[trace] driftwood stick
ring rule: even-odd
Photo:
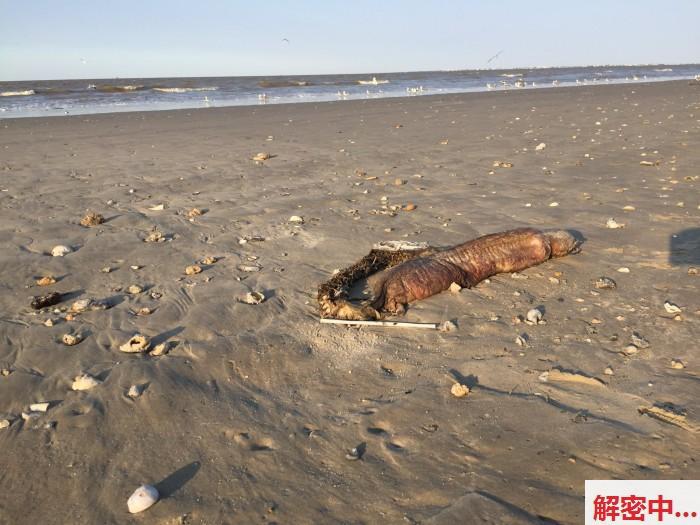
[[[325,324],[354,325],[389,327],[396,327],[420,329],[424,329],[439,330],[439,324],[435,323],[421,323],[397,321],[391,321],[381,320],[377,321],[373,320],[350,320],[326,318],[320,318],[320,323]]]

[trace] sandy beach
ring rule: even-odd
[[[691,479],[700,477],[700,363],[700,82],[683,82],[510,91],[394,99],[0,120],[0,523],[172,524],[581,523],[585,479]],[[454,322],[454,332],[320,325],[316,300],[317,286],[385,240],[424,241],[440,247],[519,226],[574,229],[584,240],[581,252],[511,275],[499,275],[470,290],[447,292],[411,305],[401,321]],[[157,486],[162,499],[142,515],[128,514],[126,500],[143,483]],[[119,351],[135,333],[150,338],[150,353]],[[61,292],[62,302],[40,310],[31,309],[32,296]],[[104,216],[103,223],[87,228],[79,222],[89,209]],[[539,307],[545,323],[528,325],[524,316]],[[450,395],[454,381],[471,388],[466,398]],[[73,390],[76,376],[93,377],[87,390]],[[261,304],[246,304],[244,297],[254,291],[265,295]],[[60,258],[50,254],[59,244],[71,250]],[[65,334],[76,336],[78,344],[63,344]],[[606,276],[616,287],[595,287]],[[54,277],[55,283],[39,286],[42,277]]]

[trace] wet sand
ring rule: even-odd
[[[700,84],[676,83],[570,88],[348,102],[153,112],[0,121],[0,427],[0,509],[1,523],[458,523],[581,523],[585,479],[679,479],[700,477],[698,340],[700,333],[700,211]],[[449,246],[477,236],[520,226],[577,230],[585,240],[580,254],[550,261],[516,275],[500,275],[461,293],[447,292],[410,306],[402,321],[455,322],[453,332],[319,325],[316,303],[316,286],[367,253],[376,241],[395,239]],[[157,486],[162,499],[142,515],[128,515],[126,499],[142,482]],[[121,352],[118,348],[137,332],[169,347],[162,356]],[[31,297],[53,291],[67,294],[59,305],[36,312],[29,307]],[[74,302],[89,297],[110,307],[66,315]],[[74,377],[87,373],[100,383],[87,391],[71,390]],[[78,224],[88,209],[103,214],[105,222],[89,229]],[[520,319],[537,306],[547,324],[530,325]],[[254,306],[237,300],[252,291],[262,291],[267,300]],[[472,390],[462,399],[449,394],[454,380]],[[613,278],[616,289],[596,289],[599,277]],[[75,347],[60,342],[64,333],[83,337]],[[45,413],[30,413],[30,403],[51,402]],[[58,244],[73,250],[62,258],[48,254]],[[165,242],[143,242],[156,227]],[[38,287],[35,280],[51,274],[58,282]],[[661,406],[660,419],[639,410]],[[204,271],[186,276],[184,268],[196,264]],[[269,160],[251,161],[258,152],[270,152]],[[348,451],[359,447],[361,459],[349,460]],[[623,228],[605,227],[611,217]],[[141,396],[126,395],[135,384]]]

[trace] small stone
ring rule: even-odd
[[[697,275],[700,273],[698,269],[694,267],[689,267],[688,272],[687,270],[688,275]]]
[[[394,182],[394,185],[398,186],[405,185],[407,181],[399,178],[396,178]]]
[[[58,304],[62,299],[62,295],[57,292],[52,292],[42,296],[34,296],[31,301],[30,305],[33,309],[37,310]]]
[[[519,346],[524,347],[528,346],[528,338],[526,334],[522,334],[524,335],[518,335],[515,339],[515,343]]]
[[[103,273],[109,273],[113,270],[108,266],[106,267],[104,267],[99,270]]]
[[[36,281],[37,286],[47,286],[57,283],[56,279],[52,276],[44,276]]]
[[[546,143],[539,143],[535,148],[536,151],[540,151],[546,148]]]
[[[515,165],[514,164],[510,162],[498,161],[494,161],[493,166],[494,167],[507,168],[511,168]]]
[[[238,265],[238,269],[241,271],[248,273],[259,272],[261,269],[261,267],[256,265]]]
[[[159,498],[159,494],[157,489],[150,485],[142,485],[134,491],[134,492],[129,498],[127,502],[127,506],[130,513],[134,514],[146,510],[155,504]]]
[[[606,228],[611,229],[617,229],[624,228],[626,224],[620,223],[619,223],[613,218],[608,218],[606,222]]]
[[[669,313],[671,313],[676,314],[681,312],[682,311],[680,307],[679,307],[675,304],[668,301],[665,301],[664,306],[665,310]]]
[[[132,265],[131,264],[130,269],[135,271],[139,270],[144,266],[140,265]]]
[[[10,375],[13,371],[12,369],[7,368],[4,368],[0,369],[0,375],[3,375],[1,376],[6,377]]]
[[[632,344],[625,346],[625,347],[622,351],[623,355],[630,356],[636,354],[638,351],[638,347],[633,344]]]
[[[127,288],[127,292],[130,294],[138,294],[142,292],[143,292],[143,288],[141,286],[137,285],[131,285]]]
[[[137,316],[145,316],[149,315],[153,312],[151,308],[147,307],[141,307],[136,313]]]
[[[548,205],[551,207],[558,207],[559,205],[559,203],[557,202],[552,202]]]
[[[154,228],[144,239],[144,242],[151,243],[159,243],[165,241],[165,237],[163,235],[159,230]]]
[[[630,205],[627,205],[623,207],[623,211],[635,211],[636,209],[635,207]]]
[[[154,347],[152,351],[151,350],[148,355],[157,357],[160,356],[167,354],[171,346],[169,342],[162,342],[164,343],[160,343]]]
[[[207,265],[211,265],[217,262],[217,258],[212,256],[208,256],[203,259],[202,259],[201,263]]]
[[[44,321],[43,325],[47,327],[51,327],[54,325],[54,321],[50,318],[49,318]]]
[[[671,368],[676,369],[683,369],[685,368],[685,364],[681,361],[680,360],[672,359],[670,363]]]
[[[30,411],[37,412],[42,412],[42,413],[47,411],[51,403],[47,402],[40,402],[38,403],[34,403],[29,406]]]
[[[453,396],[459,398],[467,396],[470,392],[470,389],[465,385],[457,383],[454,383],[451,388],[450,391]]]
[[[102,215],[94,212],[90,210],[80,221],[80,225],[84,227],[93,227],[98,225],[104,223],[105,219]]]
[[[145,386],[141,385],[134,384],[133,386],[132,384],[126,394],[129,398],[135,399],[141,396],[142,392],[143,394],[144,387]]]
[[[292,215],[288,220],[289,223],[296,224],[304,224],[304,222],[305,222],[303,217],[295,215]]]
[[[595,282],[595,288],[600,289],[613,289],[617,287],[616,283],[613,279],[603,276],[598,278]]]
[[[257,162],[260,162],[265,161],[271,158],[271,157],[270,153],[264,152],[260,152],[253,156],[251,160],[253,160]]]
[[[150,340],[145,336],[138,334],[133,336],[125,343],[119,347],[120,351],[128,353],[135,353],[144,352],[148,350],[150,346]]]
[[[71,386],[72,390],[77,391],[81,391],[88,390],[93,388],[101,383],[101,381],[87,374],[83,374],[76,377],[73,382]]]
[[[418,208],[417,207],[416,205],[412,203],[407,203],[403,208],[404,211],[413,211]]]
[[[56,245],[51,251],[51,255],[55,257],[62,257],[73,251],[70,247],[63,245]]]
[[[11,425],[11,421],[8,419],[4,418],[0,418],[0,430],[7,428]]]
[[[193,275],[198,274],[202,272],[202,268],[198,265],[190,265],[192,266],[187,266],[185,269],[185,274],[189,275]]]
[[[238,300],[246,304],[255,305],[260,304],[265,301],[266,298],[263,292],[254,291],[253,292],[249,292],[242,298]]]
[[[70,308],[70,311],[74,313],[82,313],[88,310],[93,303],[92,299],[82,299],[73,303]]]
[[[606,367],[603,374],[611,376],[615,375],[614,372],[614,370],[610,367]]]
[[[543,319],[543,315],[541,309],[535,308],[528,311],[526,315],[526,319],[529,323],[534,325],[539,324]]]
[[[62,342],[67,346],[74,346],[81,342],[82,339],[80,335],[66,334],[65,333],[62,337]]]
[[[462,286],[454,282],[450,284],[449,290],[450,292],[455,293],[460,293]]]
[[[620,273],[630,273],[630,269],[627,267],[621,267],[616,270]]]

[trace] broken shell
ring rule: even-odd
[[[674,314],[682,312],[681,308],[676,305],[675,304],[668,301],[665,301],[664,306],[665,310],[669,313],[674,313]]]
[[[536,151],[540,151],[546,148],[546,143],[539,143],[535,148]]]
[[[136,313],[136,315],[140,316],[144,316],[149,315],[153,312],[150,307],[141,307]]]
[[[304,222],[305,222],[303,217],[294,215],[295,216],[291,216],[288,220],[289,223],[298,224],[304,224]]]
[[[58,281],[52,276],[44,276],[36,281],[37,286],[46,286],[54,284]]]
[[[70,311],[74,313],[81,313],[86,311],[93,303],[92,299],[82,299],[73,303],[70,308]]]
[[[271,158],[270,154],[266,152],[260,152],[255,155],[251,160],[258,161],[258,162],[267,160]]]
[[[630,273],[630,269],[627,267],[621,267],[616,270],[620,273]]]
[[[634,211],[637,209],[633,206],[631,205],[627,205],[623,207],[624,212],[625,211]]]
[[[154,211],[161,211],[165,209],[165,208],[164,204],[160,203],[162,204],[155,205],[148,208],[149,210]]]
[[[515,165],[513,163],[509,162],[498,161],[494,161],[493,166],[494,167],[507,168],[511,168]]]
[[[104,223],[104,217],[100,214],[90,211],[80,220],[80,225],[86,227],[92,227]]]
[[[187,212],[186,215],[189,219],[203,215],[203,211],[197,208],[193,208]]]
[[[149,508],[157,502],[159,498],[159,494],[157,489],[150,485],[142,485],[134,491],[134,492],[129,498],[127,502],[128,509],[130,513],[139,513]]]
[[[101,383],[101,381],[87,374],[83,374],[76,377],[73,382],[71,386],[72,390],[77,391],[81,391],[88,390],[93,388]]]
[[[449,291],[453,293],[458,293],[461,291],[462,287],[457,283],[454,282],[450,284]]]
[[[51,251],[51,255],[55,257],[62,257],[73,251],[70,247],[63,245],[56,245]]]
[[[127,391],[126,396],[131,398],[134,399],[140,397],[143,392],[145,386],[141,385],[137,385],[135,384],[130,386],[129,390]]]
[[[100,271],[103,273],[109,273],[111,272],[111,268],[108,266],[106,267],[102,267]]]
[[[615,229],[624,228],[626,224],[620,223],[619,223],[613,218],[608,218],[606,222],[606,228],[611,229]]]
[[[150,346],[150,340],[145,336],[138,334],[133,336],[125,343],[119,347],[120,351],[128,353],[136,353],[143,352],[147,351]]]
[[[65,333],[62,337],[62,342],[67,346],[72,346],[76,345],[81,342],[82,339],[80,335],[66,334]]]
[[[7,428],[11,425],[11,421],[9,419],[3,418],[1,419],[0,420],[0,430],[3,429]]]
[[[445,332],[451,332],[456,330],[457,329],[457,325],[452,321],[448,320],[440,324],[439,329],[440,331]]]
[[[595,288],[600,289],[612,289],[616,288],[616,283],[613,279],[603,276],[598,278],[595,282]]]
[[[144,240],[144,242],[151,243],[157,243],[165,241],[165,239],[162,233],[157,229],[153,229]]]
[[[526,315],[526,320],[533,324],[538,324],[542,321],[543,315],[541,310],[537,308],[529,310]]]
[[[614,375],[614,370],[610,367],[606,367],[604,370],[604,374],[606,375],[610,375],[610,376]]]
[[[681,369],[685,368],[685,364],[682,361],[678,360],[672,359],[670,364],[671,368],[676,369]]]
[[[259,272],[261,270],[261,266],[251,265],[239,265],[238,268],[241,271],[249,273],[255,272]]]
[[[149,352],[150,357],[151,356],[161,356],[167,354],[170,348],[170,343],[166,341],[155,346],[151,352]]]
[[[625,347],[622,351],[623,355],[630,356],[636,354],[638,351],[638,347],[633,344],[630,344]]]
[[[189,275],[193,275],[198,274],[202,272],[202,268],[200,266],[196,265],[192,265],[185,268],[185,274]]]
[[[143,290],[143,288],[141,286],[137,285],[130,285],[127,290],[128,293],[133,294],[138,294],[142,292]]]
[[[207,265],[211,265],[217,262],[217,258],[212,256],[208,256],[203,259],[202,259],[201,263]]]
[[[644,349],[649,347],[650,345],[649,341],[641,335],[636,332],[633,332],[631,339],[632,343],[638,347]]]
[[[453,396],[459,398],[467,396],[470,392],[470,389],[465,385],[457,383],[454,383],[451,388],[450,391]]]
[[[46,412],[51,404],[48,402],[40,402],[38,403],[34,403],[29,406],[30,411],[37,412]]]
[[[45,307],[52,306],[59,303],[62,299],[62,295],[57,292],[52,292],[48,294],[43,296],[34,296],[30,304],[33,309],[37,310],[41,309]]]
[[[248,292],[244,297],[240,299],[240,303],[241,302],[252,305],[256,305],[262,303],[266,298],[263,292],[254,291],[252,292]]]

